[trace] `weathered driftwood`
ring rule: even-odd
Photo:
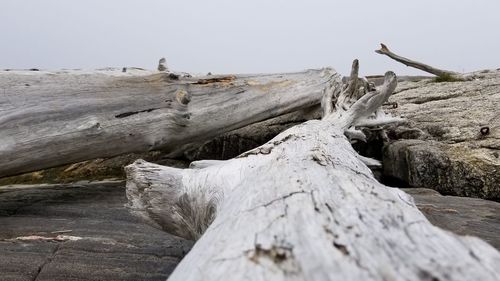
[[[381,44],[381,48],[375,51],[376,53],[388,56],[388,57],[397,61],[407,66],[413,67],[437,76],[443,79],[464,80],[469,80],[473,77],[470,75],[465,75],[457,72],[439,69],[426,64],[415,61],[398,55],[389,50],[389,49],[385,44]]]
[[[397,79],[393,73],[388,72],[383,86],[377,91],[367,93],[353,104],[352,88],[348,86],[339,93],[336,87],[331,87],[339,96],[327,92],[323,102],[324,116],[322,120],[313,120],[286,130],[267,143],[232,160],[194,162],[191,169],[169,168],[139,160],[127,167],[127,194],[132,211],[159,227],[183,237],[198,240],[190,252],[180,263],[169,280],[443,280],[499,280],[500,253],[478,238],[458,236],[433,226],[415,206],[411,197],[398,189],[387,187],[377,182],[364,162],[371,162],[358,155],[352,148],[344,132],[351,131],[350,136],[363,137],[352,127],[361,124],[381,124],[397,121],[378,110],[395,88]],[[334,96],[338,100],[334,110],[329,105]],[[351,77],[349,84],[353,83],[355,77]]]
[[[98,71],[87,73],[80,71],[53,72],[35,71],[0,71],[0,160],[0,177],[101,157],[109,157],[126,153],[141,152],[160,149],[175,154],[184,151],[189,144],[209,139],[228,131],[250,124],[319,103],[324,88],[332,81],[340,81],[340,76],[330,68],[295,73],[191,77],[168,72],[154,73],[130,69],[115,71]]]

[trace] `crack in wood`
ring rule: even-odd
[[[151,108],[147,109],[138,111],[125,112],[114,116],[116,117],[114,118],[119,118],[117,119],[128,117],[132,115],[133,115],[146,112],[151,112],[155,110],[162,109],[160,108]]]
[[[301,190],[303,191],[295,191],[280,197],[272,200],[267,203],[255,207],[248,210],[246,211],[252,211],[258,208],[263,207],[267,207],[271,205],[276,202],[280,201],[284,200],[283,201],[297,194],[308,194],[310,193],[305,191]]]
[[[220,77],[204,79],[200,79],[196,82],[192,84],[204,85],[214,83],[228,83],[236,79],[236,77],[234,76],[223,76],[225,77]]]
[[[333,246],[337,249],[343,254],[347,256],[349,256],[350,253],[349,252],[346,246],[342,244],[338,243],[335,240],[333,243]]]

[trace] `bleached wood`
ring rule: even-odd
[[[368,93],[346,110],[334,112],[320,120],[313,120],[286,130],[264,145],[230,160],[214,162],[202,169],[180,169],[165,167],[139,160],[127,168],[127,193],[131,210],[165,230],[187,238],[198,240],[190,252],[177,267],[169,279],[186,281],[203,280],[447,280],[500,280],[500,253],[480,239],[455,235],[432,225],[416,207],[411,197],[399,189],[387,187],[377,182],[370,170],[363,162],[371,162],[356,153],[343,133],[365,118],[376,118],[375,111],[384,103],[395,88],[396,78],[393,73],[388,73],[383,87],[377,92]]]
[[[163,72],[168,71],[168,66],[167,68],[166,60],[165,58],[161,58],[159,61],[159,63],[157,69],[158,71],[162,71]]]
[[[330,68],[293,73],[238,75],[216,75],[196,77],[170,72],[165,67],[164,72],[159,73],[130,68],[121,70],[47,72],[43,71],[0,71],[0,177],[96,158],[109,157],[129,153],[161,149],[174,155],[180,153],[191,143],[203,141],[237,128],[319,103],[324,89],[336,81],[340,81],[340,76]]]
[[[437,76],[442,77],[451,77],[457,80],[470,80],[473,76],[464,75],[457,72],[439,69],[426,64],[409,59],[398,55],[389,50],[389,49],[385,44],[381,44],[381,48],[375,51],[376,53],[388,56],[388,57],[397,61],[407,66],[413,67]]]
[[[215,165],[220,164],[225,162],[221,160],[201,160],[199,161],[195,161],[190,163],[189,168],[194,169],[200,169]]]
[[[327,86],[324,90],[323,99],[322,97],[321,104],[322,112],[322,116],[325,116],[329,114],[334,111],[333,104],[334,100],[339,94],[342,89],[340,84],[336,85],[332,84]]]

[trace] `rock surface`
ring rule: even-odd
[[[467,235],[476,236],[481,238],[496,248],[500,250],[500,203],[492,201],[475,198],[471,198],[452,196],[443,196],[436,191],[431,189],[419,188],[407,188],[402,190],[413,196],[417,206],[431,222],[435,225],[461,235]]]
[[[124,207],[126,200],[123,182],[101,182],[66,185],[0,186],[0,267],[1,281],[18,280],[48,280],[52,281],[81,280],[165,280],[183,256],[190,248],[192,243],[168,234],[144,224],[130,214]],[[413,196],[417,205],[432,223],[438,226],[463,235],[472,235],[480,237],[500,250],[500,203],[480,199],[443,196],[431,189],[410,188],[403,190]]]
[[[0,281],[19,280],[56,281],[85,280],[165,280],[183,256],[191,248],[192,243],[146,225],[129,213],[123,206],[126,201],[124,183],[107,183],[35,186],[27,187],[0,187]]]
[[[165,280],[183,256],[190,248],[192,243],[143,224],[130,214],[122,205],[126,202],[124,184],[120,182],[108,183],[90,183],[66,185],[40,185],[21,187],[0,187],[0,267],[1,281],[20,280],[74,281],[83,280]],[[480,237],[500,250],[500,203],[480,199],[443,196],[431,189],[410,188],[403,190],[413,196],[417,205],[432,223],[438,226],[463,235],[472,235]]]
[[[394,95],[388,100],[397,104],[397,108],[387,108],[393,115],[408,118],[409,124],[388,131],[388,136],[392,141],[383,149],[384,175],[391,176],[406,182],[411,186],[431,188],[445,194],[500,200],[500,71],[483,72],[481,79],[465,82],[453,82],[437,83],[429,79],[416,82],[409,81],[400,83]]]
[[[67,183],[81,181],[94,181],[114,179],[125,179],[125,175],[123,167],[131,163],[140,158],[149,161],[168,166],[183,168],[188,167],[189,163],[183,160],[165,159],[163,154],[159,150],[146,153],[138,154],[130,154],[104,159],[96,159],[63,166],[24,174],[15,176],[0,178],[0,185],[23,184],[61,183]]]

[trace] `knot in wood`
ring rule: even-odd
[[[180,104],[187,105],[191,100],[191,96],[187,91],[183,90],[178,90],[176,94],[176,99]]]
[[[255,245],[255,250],[251,251],[249,259],[257,264],[260,258],[266,257],[275,263],[278,264],[282,263],[288,259],[293,257],[292,247],[273,245],[268,249],[262,247],[260,244]]]
[[[481,135],[485,136],[489,134],[490,132],[490,128],[487,126],[485,126],[481,128],[480,131]]]

